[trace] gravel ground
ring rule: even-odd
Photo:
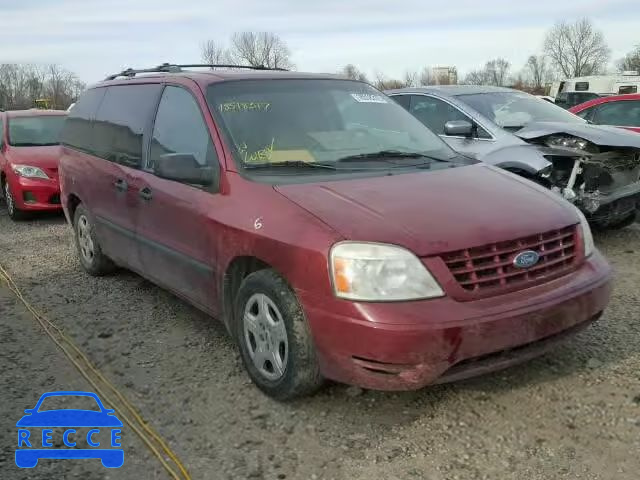
[[[0,207],[0,259],[31,302],[64,329],[114,383],[137,405],[152,425],[165,437],[195,479],[422,479],[437,480],[638,479],[640,459],[640,225],[597,235],[596,241],[618,272],[613,300],[602,320],[560,349],[527,364],[469,381],[404,393],[380,393],[333,384],[314,397],[283,405],[268,399],[249,383],[236,351],[221,325],[136,275],[126,272],[98,280],[83,273],[75,257],[70,231],[61,216],[42,216],[29,222],[12,223]],[[44,391],[67,388],[89,389],[7,290],[0,290],[0,409],[3,447],[0,451],[0,478],[133,478],[166,478],[157,461],[148,454],[133,433],[124,428],[125,464],[121,471],[105,470],[98,461],[43,461],[32,471],[17,470],[13,462],[15,421]]]

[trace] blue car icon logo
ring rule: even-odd
[[[121,428],[123,424],[115,415],[113,409],[106,409],[96,394],[91,392],[71,391],[60,392],[49,392],[42,395],[34,408],[25,410],[26,414],[15,424],[18,428],[18,447],[15,452],[15,464],[21,468],[34,468],[40,459],[100,459],[105,468],[120,468],[124,461],[124,452],[121,445]],[[62,401],[74,401],[78,399],[88,403],[93,409],[79,409],[63,408],[44,410],[43,403],[49,404]],[[63,444],[65,448],[54,448],[54,441]]]

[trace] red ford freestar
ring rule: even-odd
[[[324,75],[265,70],[235,71],[205,64],[206,72],[183,70],[194,66],[163,65],[155,69],[127,70],[85,91],[71,111],[62,134],[63,151],[60,174],[63,207],[73,229],[80,263],[91,275],[104,275],[118,264],[141,274],[223,321],[238,344],[248,374],[258,387],[277,399],[289,399],[315,390],[325,378],[377,389],[414,389],[436,382],[451,381],[503,367],[538,355],[599,318],[608,301],[611,287],[609,265],[594,246],[587,220],[573,205],[543,187],[498,168],[459,155],[397,103],[366,83]]]
[[[60,155],[59,135],[66,117],[66,112],[53,110],[33,110],[0,112],[0,182],[10,218],[17,220],[23,218],[28,211],[61,210],[58,176],[58,166]]]

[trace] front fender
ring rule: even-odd
[[[484,162],[502,168],[510,170],[519,170],[532,175],[535,175],[546,168],[552,166],[551,162],[545,158],[541,150],[535,146],[531,145],[514,145],[492,151],[480,159]]]

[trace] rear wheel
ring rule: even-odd
[[[90,274],[96,276],[101,276],[112,272],[115,268],[114,263],[103,253],[99,242],[94,230],[92,218],[82,204],[77,206],[74,215],[74,237],[79,256],[80,261],[84,269]]]
[[[246,277],[242,283],[236,297],[235,320],[235,329],[244,365],[254,383],[269,396],[281,400],[287,400],[314,392],[322,383],[315,350],[307,322],[301,307],[294,293],[281,276],[271,269],[256,271]]]
[[[26,218],[26,212],[22,211],[16,206],[15,199],[12,193],[8,182],[4,181],[4,196],[7,209],[9,217],[14,221],[21,220]]]

